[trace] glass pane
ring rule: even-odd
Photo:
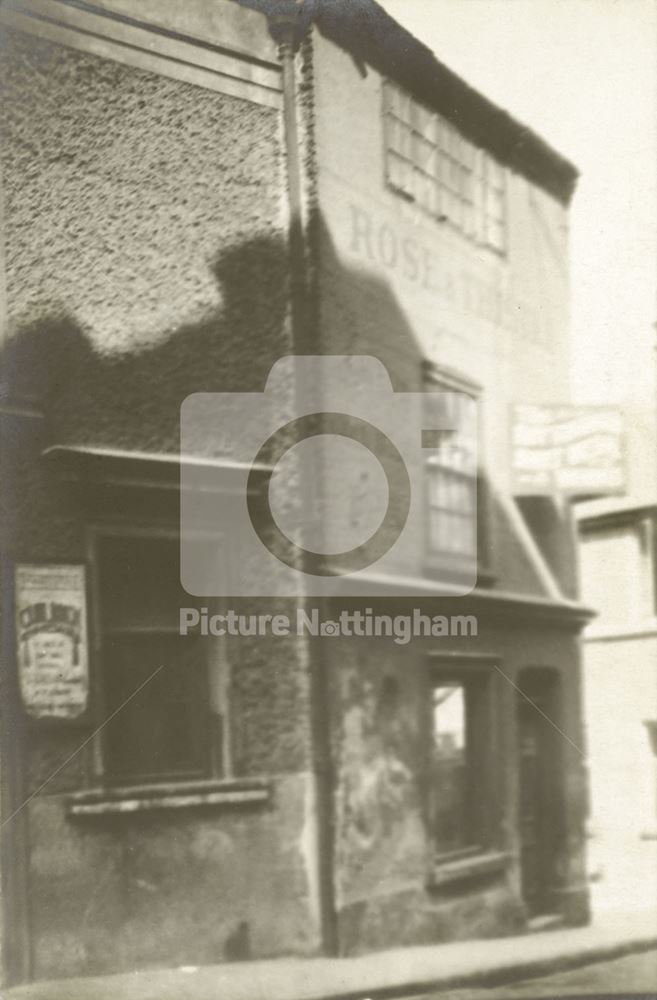
[[[393,84],[385,81],[383,85],[383,108],[384,112],[391,112],[396,110],[398,101],[397,100],[397,91]]]
[[[459,684],[451,684],[434,688],[433,695],[433,721],[435,749],[438,756],[447,756],[451,758],[455,753],[463,754],[466,744],[465,697],[463,686]]]
[[[468,799],[466,694],[462,684],[447,684],[433,689],[433,751],[434,831],[439,851],[449,851],[463,847],[468,843],[467,824]]]
[[[430,178],[420,171],[416,171],[415,178],[415,200],[424,208],[428,211],[432,211],[433,201],[433,183]]]
[[[471,527],[469,518],[453,517],[453,534],[454,550],[463,555],[468,554],[471,550]]]
[[[440,469],[430,465],[427,469],[429,492],[429,499],[431,504],[435,506],[444,506],[444,480]]]
[[[486,171],[488,183],[491,187],[498,189],[502,189],[504,184],[504,172],[502,167],[492,157],[488,156],[486,158]]]
[[[450,219],[457,228],[462,229],[463,227],[463,216],[462,203],[460,197],[455,195],[452,199],[452,205]]]
[[[461,167],[457,158],[450,159],[449,183],[451,189],[456,195],[460,194],[460,189]]]
[[[411,138],[412,134],[406,125],[393,118],[389,118],[387,126],[387,142],[390,149],[395,152],[408,158],[411,153]]]
[[[105,712],[108,717],[116,713],[104,730],[108,774],[116,780],[151,780],[168,776],[201,776],[207,772],[208,759],[207,692],[207,681],[202,639],[175,635],[117,636],[105,640],[103,652]]]
[[[391,152],[388,157],[388,176],[389,182],[399,189],[408,193],[412,193],[413,189],[412,165],[406,160]]]
[[[436,155],[436,150],[434,145],[417,135],[414,135],[414,158],[416,166],[420,167],[424,173],[433,176],[435,172],[434,160]]]
[[[196,599],[183,589],[180,580],[180,540],[176,537],[107,536],[100,539],[97,546],[101,619],[102,629],[133,627],[178,629],[181,608],[196,604]],[[196,559],[199,569],[204,566],[212,579],[216,578],[216,569],[220,557],[218,548],[207,539],[196,541],[186,539],[186,545],[197,550]]]
[[[441,214],[441,198],[439,186],[435,179],[436,169],[436,160],[434,160],[434,167],[433,178],[431,182],[430,193],[430,200],[428,206],[431,215],[439,218]]]
[[[183,589],[180,582],[180,563],[179,542],[177,538],[163,538],[129,536],[101,538],[98,546],[101,608],[102,621],[105,627],[140,626],[178,627],[179,609],[190,604],[191,598]]]
[[[461,138],[461,160],[464,166],[467,168],[468,172],[474,172],[476,165],[476,148],[467,140]]]
[[[433,509],[430,513],[430,542],[433,550],[444,552],[448,550],[450,525],[449,524],[449,516],[442,511]]]
[[[437,175],[443,187],[448,187],[449,185],[450,160],[441,147],[437,155],[438,163]]]

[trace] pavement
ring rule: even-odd
[[[586,927],[552,930],[520,936],[397,949],[349,958],[289,958],[176,969],[146,970],[125,974],[32,983],[3,992],[2,1000],[144,1000],[370,1000],[487,987],[553,975],[593,963],[611,960],[657,948],[657,910],[637,913],[608,915]]]
[[[635,1000],[654,1000],[657,995],[657,949],[616,959],[584,966],[570,971],[491,989],[470,989],[451,991],[447,994],[440,992],[412,1000],[533,1000],[595,996],[599,1000],[602,996],[632,995]]]

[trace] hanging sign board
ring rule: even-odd
[[[16,633],[19,688],[25,709],[32,717],[68,720],[78,718],[87,710],[89,695],[89,677],[85,569],[82,565],[45,565],[17,565],[15,572]]]
[[[525,404],[513,406],[512,433],[512,460],[513,490],[516,495],[540,495],[559,494],[578,498],[616,495],[625,492],[625,475],[622,436],[622,416],[617,408],[609,406],[553,406]]]

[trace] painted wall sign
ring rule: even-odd
[[[16,633],[19,688],[26,711],[35,718],[75,719],[87,710],[89,695],[89,679],[85,571],[83,565],[17,565],[15,572]]]
[[[435,314],[437,302],[459,315],[477,320],[486,327],[522,334],[523,339],[542,345],[554,343],[553,327],[554,321],[547,301],[540,310],[527,292],[527,281],[493,254],[486,264],[476,246],[467,244],[460,253],[455,250],[454,242],[442,235],[435,225],[420,224],[416,214],[405,218],[397,196],[388,197],[389,191],[377,198],[355,190],[353,184],[331,173],[323,182],[330,194],[327,199],[331,235],[340,251],[386,276],[402,296],[406,293],[410,316],[417,315],[418,297],[424,296]],[[482,338],[478,330],[474,340]]]
[[[555,494],[589,497],[619,494],[625,491],[625,475],[622,436],[622,417],[618,408],[602,406],[553,406],[528,404],[514,406],[512,425],[512,459],[513,487],[515,495],[532,495]]]
[[[423,244],[417,235],[419,231],[417,226],[410,227],[397,219],[388,219],[381,211],[374,212],[363,206],[350,202],[350,237],[349,250],[364,260],[397,274],[405,281],[428,293],[438,296],[468,315],[500,327],[522,330],[525,335],[540,336],[539,326],[543,318],[527,299],[520,296],[512,278],[501,271],[490,269],[483,273],[455,265],[454,258],[447,247],[440,248],[436,240]]]

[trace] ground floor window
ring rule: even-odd
[[[179,539],[176,535],[105,533],[95,537],[94,558],[97,593],[99,653],[98,701],[101,720],[107,720],[101,731],[102,770],[106,781],[113,783],[144,783],[171,780],[196,780],[222,774],[222,725],[226,724],[222,707],[212,698],[213,672],[222,667],[217,660],[216,644],[199,635],[179,635],[180,608],[192,605],[194,600],[180,587]]]
[[[432,761],[431,771],[432,827],[436,851],[439,855],[481,849],[486,846],[486,818],[487,798],[491,792],[487,786],[487,756],[490,752],[488,741],[488,683],[482,676],[460,678],[453,675],[445,674],[435,676],[432,691]]]

